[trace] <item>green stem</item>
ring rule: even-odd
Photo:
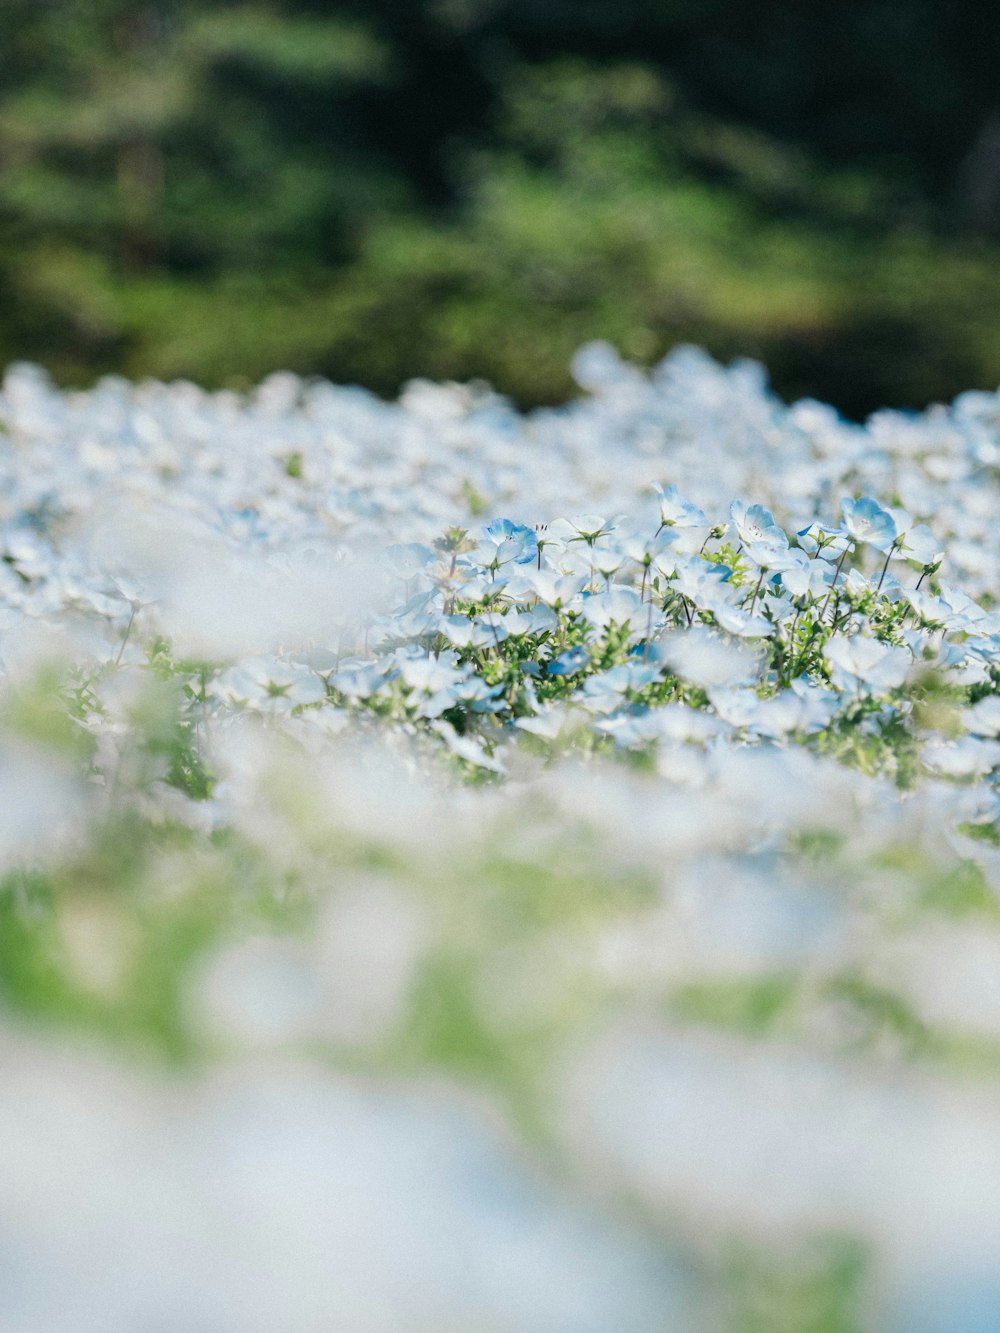
[[[762,566],[760,573],[751,602],[749,610],[749,614],[753,614],[754,609],[763,579],[765,571]]]
[[[115,662],[115,666],[120,665],[124,651],[130,635],[136,613],[136,605],[132,603],[129,619],[125,631]]]
[[[815,636],[815,626],[811,626],[810,631],[803,646],[799,657],[793,661],[789,674],[789,682],[795,679],[805,664],[809,649]]]
[[[890,546],[889,551],[887,552],[885,561],[878,583],[876,590],[877,593],[881,591],[891,557],[897,544],[894,541]]]
[[[850,548],[849,543],[844,550],[837,565],[834,576],[830,588],[819,613],[819,618],[822,619],[835,587]]]

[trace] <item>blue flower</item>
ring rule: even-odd
[[[855,501],[844,499],[841,503],[844,518],[843,531],[856,541],[870,544],[884,552],[888,552],[896,540],[897,534],[896,524],[891,514],[880,506],[872,497],[865,496]]]
[[[771,512],[763,506],[758,504],[747,506],[744,502],[736,500],[730,504],[730,517],[736,529],[740,540],[745,546],[761,542],[780,548],[785,548],[789,545],[787,536],[777,524]]]
[[[900,648],[860,634],[849,638],[831,638],[824,647],[823,652],[834,687],[842,692],[865,691],[885,692],[903,685],[913,658],[908,649]]]
[[[661,526],[695,527],[706,526],[708,522],[704,511],[682,496],[675,484],[664,488],[655,482],[652,487],[659,497]]]
[[[829,529],[815,521],[796,533],[799,547],[812,556],[822,551],[826,558],[839,556],[849,544],[849,542],[842,529]]]
[[[535,560],[538,554],[538,544],[535,532],[530,528],[506,518],[497,518],[484,528],[482,541],[475,554],[477,561],[486,566],[498,566],[512,561],[516,563],[527,564]]]
[[[547,673],[553,676],[568,676],[575,675],[586,666],[590,659],[589,654],[581,647],[575,647],[565,651],[548,664]]]

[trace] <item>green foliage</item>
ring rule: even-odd
[[[731,1246],[723,1275],[732,1309],[724,1325],[741,1333],[858,1333],[867,1326],[864,1310],[864,1285],[870,1264],[864,1246],[848,1237],[821,1237],[781,1256],[745,1242]]]
[[[733,980],[729,979],[712,982],[688,983],[678,988],[671,998],[670,1009],[674,1016],[685,1021],[732,1030],[748,1036],[762,1036],[780,1028],[781,1022],[795,999],[798,983],[794,976],[776,975]]]
[[[993,189],[975,139],[990,109],[975,51],[955,50],[955,24],[939,3],[923,6],[919,22],[900,4],[879,6],[885,31],[873,19],[845,15],[834,27],[803,5],[763,7],[761,31],[795,23],[797,35],[779,59],[724,6],[624,6],[630,17],[582,13],[569,26],[545,5],[547,28],[515,5],[208,4],[203,0],[14,3],[0,17],[6,84],[0,93],[0,361],[28,357],[46,362],[65,381],[110,371],[246,384],[278,365],[360,382],[389,395],[414,374],[457,379],[485,376],[526,405],[561,400],[574,391],[565,368],[575,347],[593,336],[649,363],[678,341],[696,341],[723,358],[748,353],[767,361],[779,389],[831,399],[849,414],[881,403],[916,404],[994,382],[1000,360],[1000,267],[988,240],[969,241],[962,229],[973,200]],[[804,106],[801,70],[841,60],[844,84],[825,79],[826,101]],[[878,58],[893,94],[875,102],[863,92]],[[722,91],[717,75],[723,51],[748,78]],[[974,208],[977,228],[988,236],[988,206]]]

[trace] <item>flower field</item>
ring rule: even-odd
[[[412,382],[393,404],[354,389],[277,374],[246,395],[107,378],[88,392],[59,392],[34,366],[12,366],[0,391],[0,1050],[0,1326],[17,1333],[122,1329],[399,1333],[687,1333],[986,1333],[1000,1324],[1000,394],[973,392],[919,415],[884,411],[855,426],[819,402],[779,403],[755,363],[721,367],[695,348],[678,348],[648,375],[591,343],[574,360],[579,399],[523,416],[486,386]]]

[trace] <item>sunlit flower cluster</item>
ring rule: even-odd
[[[646,374],[594,343],[574,361],[581,397],[566,407],[523,414],[485,387],[413,383],[391,404],[358,390],[276,374],[249,395],[107,379],[88,392],[58,392],[37,368],[12,367],[0,392],[0,1040],[12,1090],[0,1106],[0,1197],[20,1200],[13,1222],[0,1215],[0,1325],[21,1328],[125,1326],[256,1328],[632,1330],[826,1327],[938,1333],[996,1327],[1000,1204],[1000,393],[972,393],[918,415],[885,411],[856,426],[820,403],[780,404],[752,363],[724,367],[685,347]],[[188,1083],[156,1085],[122,1059],[135,1048],[185,1062]],[[96,1200],[76,1225],[53,1200],[70,1169],[79,1195]],[[58,1043],[67,1026],[103,1043],[86,1056]],[[110,1161],[124,1162],[115,1190],[100,1189]]]

